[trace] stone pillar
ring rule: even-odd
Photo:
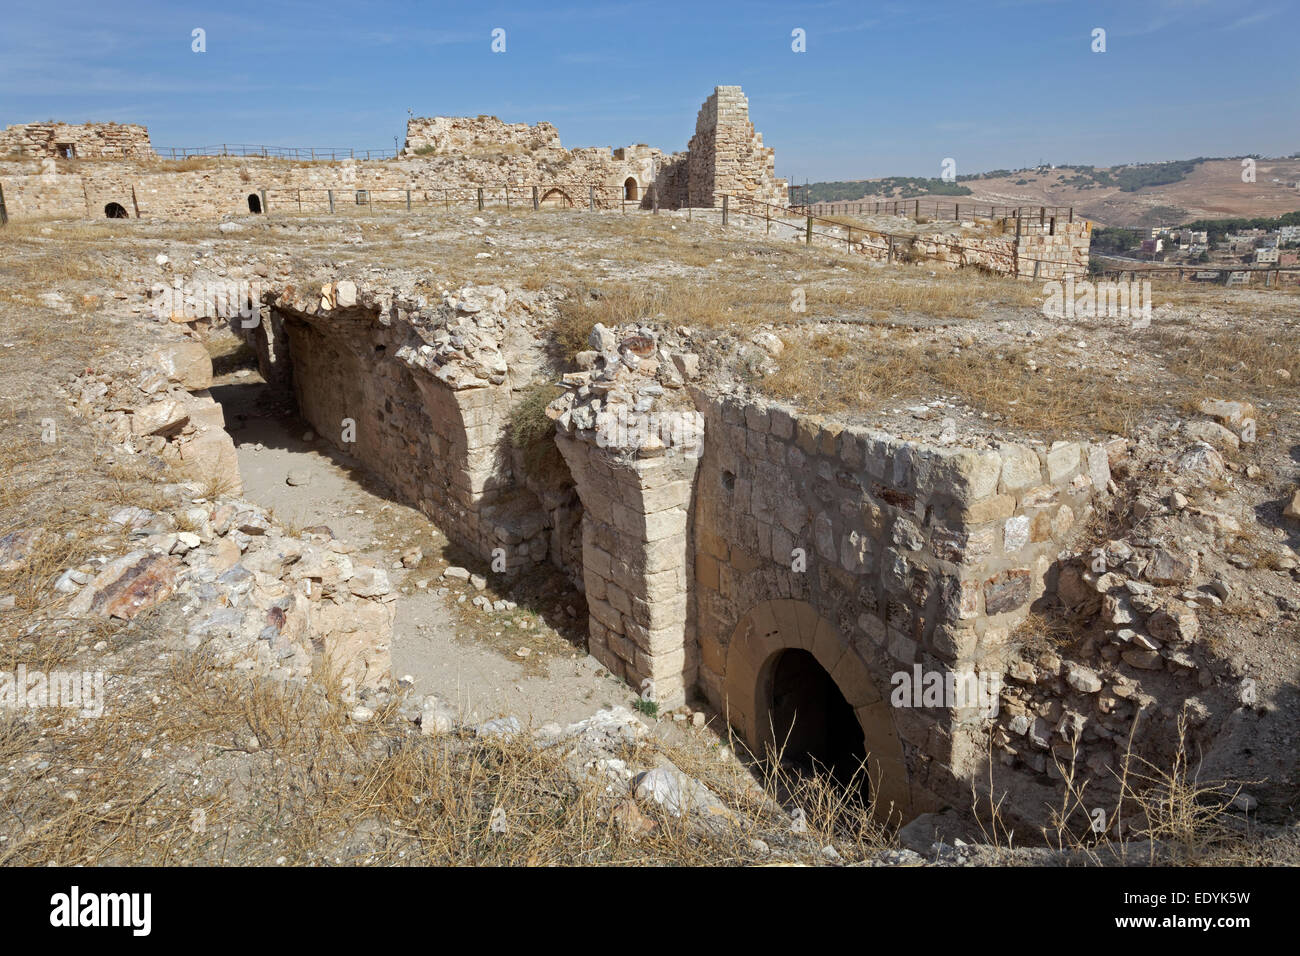
[[[595,658],[639,693],[649,690],[662,708],[679,706],[697,679],[698,653],[688,629],[688,584],[691,573],[687,530],[698,457],[662,447],[649,457],[599,446],[589,435],[579,432],[576,437],[557,435],[557,443],[570,468],[583,504],[583,579],[589,611],[589,650]]]

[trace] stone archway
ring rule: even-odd
[[[247,201],[249,212],[253,214],[261,214],[263,210],[260,196],[256,193],[250,193],[247,197]]]
[[[539,204],[545,206],[558,206],[564,208],[570,208],[574,206],[574,201],[561,189],[557,188],[553,188],[546,191],[539,200]]]
[[[862,659],[807,602],[786,599],[760,602],[739,621],[728,647],[723,687],[728,719],[760,757],[774,747],[774,728],[781,718],[774,711],[774,682],[780,660],[787,651],[805,651],[830,678],[855,715],[862,734],[871,790],[875,798],[878,818],[892,823],[905,822],[912,817],[911,785],[889,703],[887,688],[882,692]]]
[[[625,181],[623,185],[624,195],[624,200],[629,201],[635,201],[639,199],[638,185],[635,178],[629,176]]]
[[[115,219],[124,219],[129,218],[126,209],[122,204],[115,202],[110,202],[104,207],[105,217]]]

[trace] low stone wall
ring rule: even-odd
[[[974,267],[999,274],[1031,279],[1048,279],[1087,275],[1090,253],[1091,222],[1081,221],[1073,223],[1056,223],[1053,230],[1027,230],[1019,236],[1010,231],[1000,235],[970,236],[940,232],[920,233],[906,238],[855,234],[852,245],[854,251],[875,261],[921,262],[947,269]],[[845,231],[841,228],[835,231],[843,238]],[[828,228],[821,224],[817,229],[824,231]]]
[[[1023,231],[1017,242],[1017,268],[1015,274],[1021,277],[1045,279],[1058,279],[1070,275],[1086,275],[1088,271],[1092,223],[1084,220],[1073,222],[1058,222],[1040,227],[1033,226]]]

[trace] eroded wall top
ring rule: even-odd
[[[52,122],[9,125],[0,134],[0,154],[14,153],[43,157],[82,158],[123,157],[146,158],[153,154],[147,129],[139,124],[91,123],[76,125]]]
[[[423,155],[468,154],[489,152],[512,153],[562,148],[558,131],[554,125],[544,121],[532,126],[525,123],[507,124],[495,116],[461,117],[416,117],[408,120],[404,155]]]

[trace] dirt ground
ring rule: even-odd
[[[581,649],[526,609],[517,615],[478,610],[462,599],[467,589],[456,589],[442,577],[453,547],[427,516],[386,496],[383,484],[367,474],[343,453],[317,437],[289,406],[277,405],[255,369],[244,368],[224,374],[214,382],[213,394],[225,409],[229,430],[235,439],[245,496],[271,510],[279,523],[298,528],[326,525],[339,538],[388,568],[399,593],[392,651],[394,677],[410,679],[414,694],[438,694],[473,723],[513,713],[527,725],[573,722],[599,709],[629,702],[630,691]],[[413,547],[421,547],[427,558],[413,568],[403,568],[399,557]],[[518,648],[528,648],[526,659],[517,655]]]

